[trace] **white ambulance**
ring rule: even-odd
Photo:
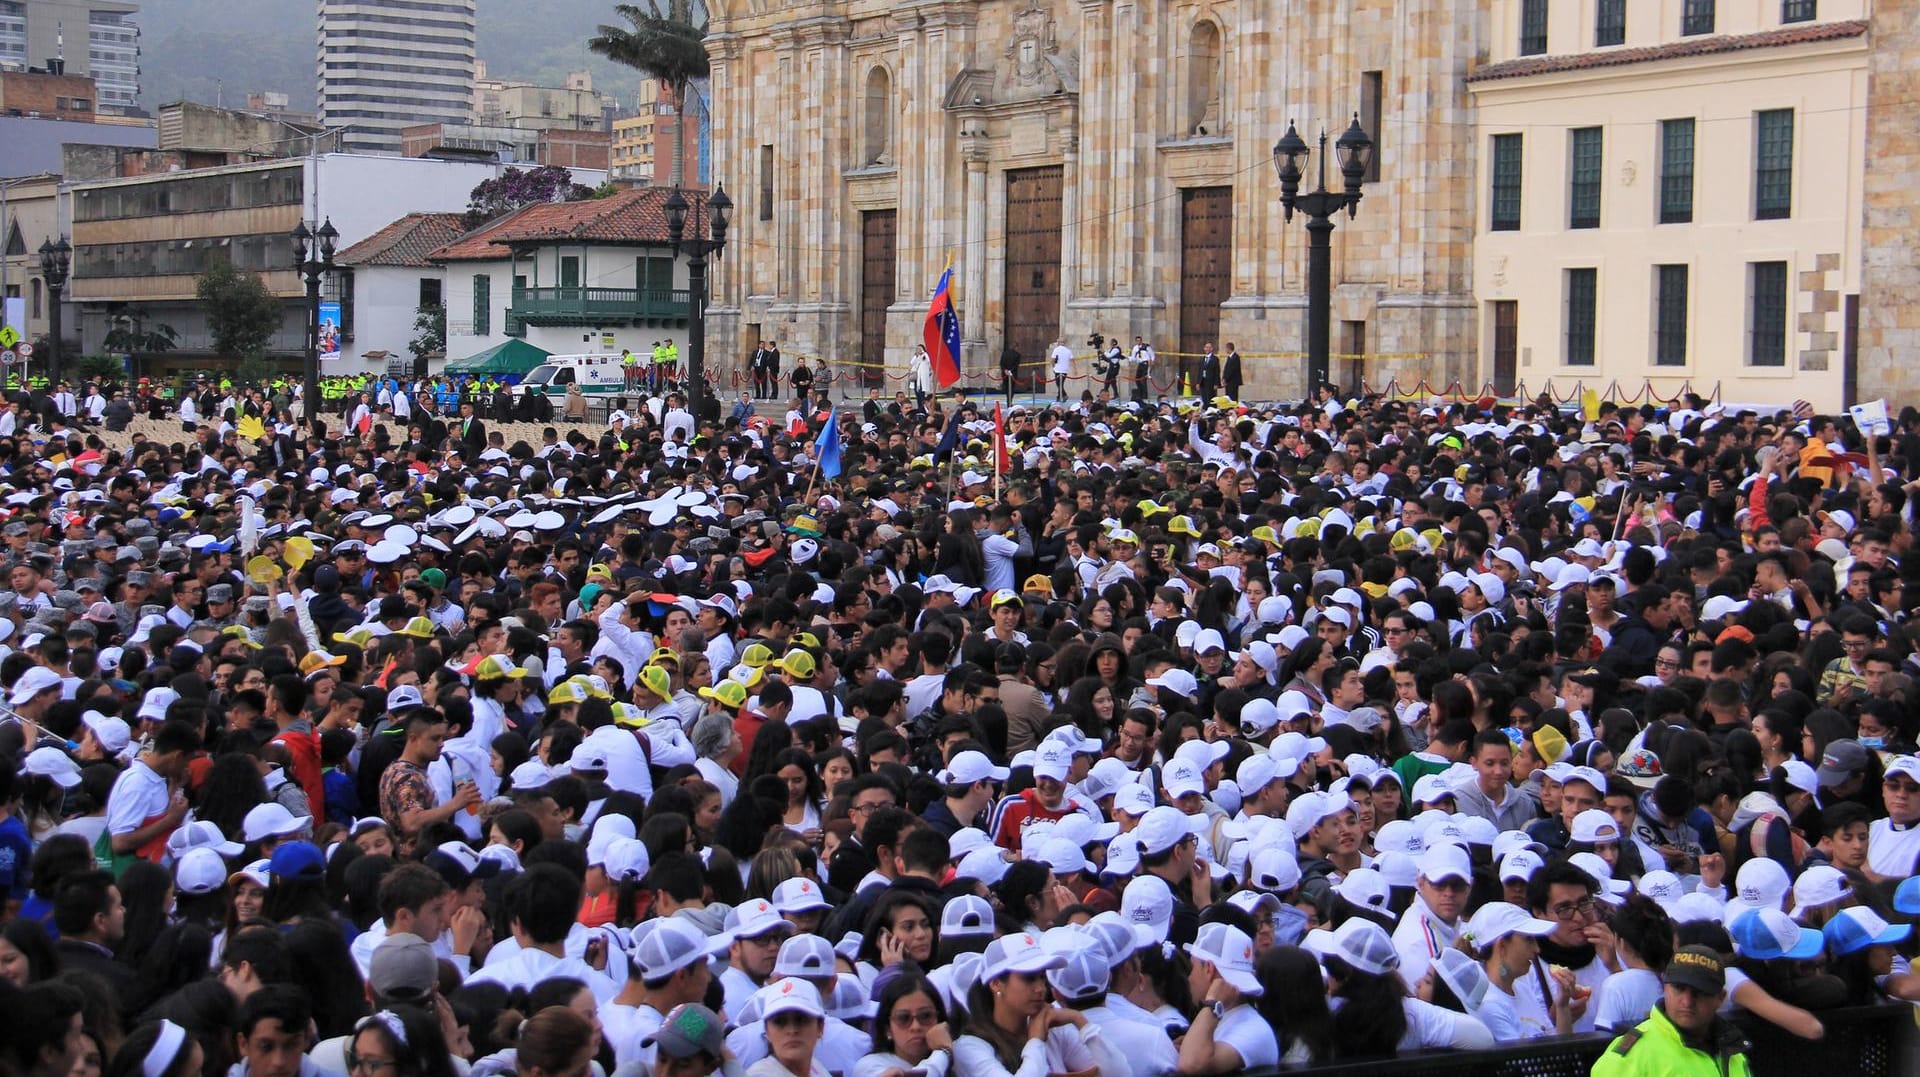
[[[526,375],[514,389],[515,395],[525,392],[537,392],[555,398],[564,398],[570,385],[578,385],[584,396],[616,394],[624,391],[626,382],[620,356],[616,354],[577,354],[573,355],[551,355]]]

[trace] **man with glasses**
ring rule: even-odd
[[[172,601],[166,612],[167,621],[184,631],[197,619],[197,612],[205,587],[196,580],[189,579],[176,584],[172,590]]]
[[[1820,677],[1818,685],[1818,700],[1821,706],[1831,706],[1864,696],[1868,690],[1865,663],[1877,636],[1876,625],[1864,615],[1847,616],[1840,624],[1840,635],[1844,653],[1827,664]]]
[[[755,899],[736,906],[729,950],[729,967],[719,976],[725,999],[725,1013],[739,1014],[752,995],[766,983],[775,965],[781,944],[797,929],[792,922],[784,918],[771,903],[763,899]]]
[[[1543,981],[1552,967],[1569,969],[1580,987],[1596,992],[1609,976],[1622,969],[1615,936],[1596,903],[1597,881],[1576,866],[1562,861],[1537,871],[1528,885],[1528,904],[1533,915],[1556,924],[1553,932],[1540,940],[1540,954],[1535,967],[1539,975],[1524,974],[1514,982],[1516,1006],[1524,1023],[1551,1013],[1551,1000],[1543,996]],[[1592,1032],[1599,1007],[1589,1006],[1575,1020],[1575,1032]]]

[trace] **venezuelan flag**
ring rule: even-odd
[[[931,360],[933,373],[939,386],[944,389],[960,381],[959,357],[960,335],[958,316],[952,300],[951,281],[953,262],[950,256],[934,292],[923,330],[923,339]]]

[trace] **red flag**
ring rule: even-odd
[[[1011,461],[1005,436],[1005,429],[1001,403],[996,403],[994,413],[994,449],[996,474],[1008,474],[1012,469]]]
[[[923,328],[923,341],[929,354],[934,375],[940,388],[948,388],[960,380],[959,357],[960,342],[958,316],[952,301],[951,284],[952,262],[950,258],[936,287]]]

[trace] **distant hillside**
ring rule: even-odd
[[[149,108],[181,98],[213,104],[218,97],[230,106],[243,105],[250,90],[287,92],[295,109],[310,110],[315,106],[315,0],[141,0],[143,106]],[[479,0],[478,50],[491,76],[558,86],[567,72],[585,67],[593,73],[595,89],[614,94],[629,104],[638,79],[633,72],[589,54],[584,44],[601,22],[613,22],[613,0]]]

